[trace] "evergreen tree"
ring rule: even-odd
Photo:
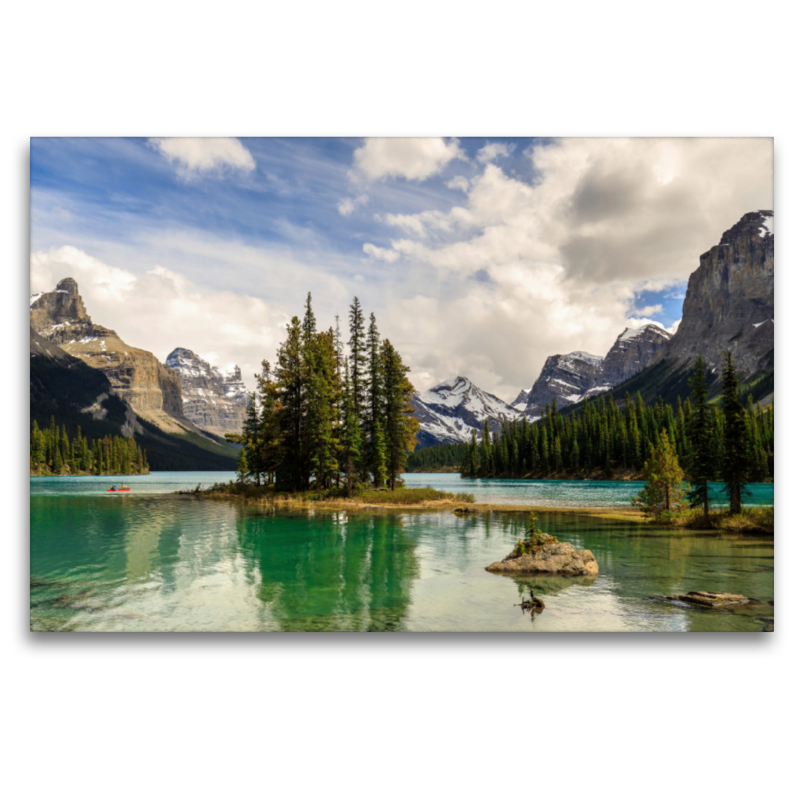
[[[746,491],[746,484],[748,477],[748,460],[747,429],[744,410],[739,400],[738,376],[731,351],[724,351],[723,356],[723,382],[722,401],[724,420],[724,431],[722,461],[722,476],[730,503],[730,513],[735,514],[741,513],[742,496]]]
[[[355,297],[351,306],[349,315],[350,325],[350,367],[351,373],[350,377],[352,397],[356,415],[362,425],[365,418],[366,394],[367,389],[366,382],[366,347],[364,329],[364,320],[363,311],[359,299]]]
[[[382,364],[380,350],[380,339],[374,312],[370,316],[370,322],[367,337],[368,369],[369,373],[368,404],[365,410],[365,439],[368,443],[368,452],[367,467],[372,473],[375,486],[381,486],[385,481],[385,476],[380,478],[378,473],[385,474],[385,438],[381,429],[385,403],[383,392],[384,382],[382,372]],[[377,440],[379,436],[383,438],[380,444],[384,452],[380,455],[377,451],[379,444]],[[383,463],[379,464],[381,458]]]
[[[301,324],[296,316],[287,325],[287,339],[279,348],[275,373],[277,393],[280,400],[279,422],[283,447],[282,457],[276,471],[276,479],[280,489],[301,490],[308,488],[308,451],[306,437],[307,397],[307,366],[305,362]]]
[[[416,444],[416,433],[419,428],[419,423],[415,416],[411,400],[415,389],[406,376],[410,369],[403,363],[399,354],[387,339],[383,343],[381,349],[382,370],[384,381],[385,413],[388,479],[392,491],[396,488],[397,476],[404,471],[409,452],[413,451]]]
[[[359,471],[362,447],[360,422],[356,413],[354,400],[350,380],[349,360],[345,359],[343,404],[344,420],[341,447],[343,472],[344,472],[348,496],[353,497],[357,475]]]
[[[631,499],[632,504],[642,509],[646,514],[658,517],[667,516],[675,510],[680,510],[685,492],[683,487],[684,473],[680,466],[672,444],[666,431],[662,429],[657,444],[652,450],[644,466],[644,475],[646,483],[636,498]]]
[[[249,468],[247,460],[245,447],[242,447],[239,452],[237,463],[237,468],[236,472],[238,480],[241,485],[245,483],[249,473]]]
[[[688,475],[692,488],[688,496],[691,508],[702,507],[705,527],[709,527],[709,482],[713,481],[715,470],[713,440],[713,422],[711,408],[708,403],[706,383],[706,366],[703,358],[701,354],[696,358],[694,375],[689,381],[692,391],[691,417],[688,425],[690,445],[688,463]],[[678,418],[683,416],[682,408]]]

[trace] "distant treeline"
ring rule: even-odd
[[[638,392],[634,400],[628,394],[620,405],[602,395],[566,415],[558,413],[555,402],[546,408],[542,418],[533,424],[525,419],[504,424],[501,431],[489,434],[487,420],[481,440],[474,434],[470,443],[435,446],[416,451],[408,459],[408,469],[415,471],[458,466],[463,477],[498,478],[579,478],[599,473],[609,478],[620,470],[635,474],[640,472],[661,431],[665,430],[678,456],[681,467],[688,471],[692,457],[689,434],[693,412],[691,400],[677,400],[677,411],[660,400],[647,406]],[[755,407],[750,397],[745,406],[747,460],[749,465],[749,479],[755,482],[771,480],[774,474],[774,407]],[[708,406],[712,421],[711,450],[715,481],[721,479],[724,432],[724,413],[716,406]]]
[[[32,426],[30,440],[30,475],[78,475],[85,474],[104,475],[146,474],[149,470],[145,451],[140,449],[133,438],[117,436],[91,440],[83,436],[79,426],[74,437],[70,438],[64,425],[58,427],[52,417],[49,428],[40,429],[35,419]]]

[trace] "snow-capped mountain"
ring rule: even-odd
[[[168,355],[165,364],[176,372],[180,379],[183,402],[183,413],[199,427],[222,436],[227,432],[240,433],[245,418],[248,400],[247,390],[241,378],[241,372],[238,366],[227,372],[213,366],[186,348],[176,348]]]
[[[519,418],[517,411],[499,398],[480,389],[465,377],[459,377],[443,382],[425,392],[415,394],[412,403],[421,426],[418,436],[418,445],[422,447],[439,444],[469,441],[473,430],[481,433],[485,419],[489,419],[490,431],[499,430],[504,422]]]
[[[555,398],[558,408],[580,401],[596,384],[602,369],[603,357],[581,351],[548,357],[542,370],[528,394],[522,412],[531,419],[540,417],[545,406],[550,405]],[[521,400],[515,407],[519,408],[522,404]]]
[[[660,326],[650,324],[634,329],[626,329],[618,338],[605,357],[580,351],[549,357],[530,391],[521,391],[511,405],[482,390],[463,377],[441,383],[429,390],[415,395],[412,402],[421,427],[418,437],[418,446],[469,441],[473,429],[481,435],[484,420],[489,418],[491,431],[500,430],[502,423],[525,417],[532,422],[540,418],[545,407],[555,399],[558,409],[605,392],[645,368],[661,352],[672,336]]]
[[[608,390],[645,368],[664,349],[672,335],[658,325],[649,324],[635,329],[626,328],[604,357],[578,351],[563,355],[556,355],[548,358],[542,371],[525,398],[520,393],[513,406],[532,420],[540,417],[543,409],[555,399],[558,409],[591,398]]]

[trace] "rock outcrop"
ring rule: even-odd
[[[578,402],[597,384],[602,371],[603,357],[580,351],[577,351],[563,355],[556,355],[548,357],[540,374],[528,394],[524,414],[530,418],[535,419],[541,416],[545,407],[549,405],[555,400],[558,408]]]
[[[571,543],[555,542],[538,547],[533,553],[525,553],[517,557],[508,557],[502,561],[487,566],[486,570],[493,573],[515,575],[535,574],[586,575],[596,575],[599,570],[597,562],[592,552],[588,550],[578,551]]]
[[[604,358],[597,386],[611,388],[642,371],[646,367],[660,354],[671,340],[672,335],[662,327],[654,324],[649,324],[635,329],[627,328],[617,339]]]
[[[604,357],[580,351],[548,357],[539,376],[528,394],[520,393],[513,405],[530,419],[537,419],[542,415],[543,409],[555,400],[558,409],[604,393],[647,367],[663,350],[671,338],[671,334],[659,326],[649,324],[635,329],[626,328]]]
[[[166,363],[178,376],[181,382],[183,414],[199,427],[221,436],[227,433],[240,433],[245,419],[248,401],[248,392],[241,378],[241,370],[236,366],[229,372],[221,371],[186,348],[176,348],[167,356]]]
[[[732,350],[741,377],[746,378],[756,373],[774,368],[774,251],[773,212],[765,210],[747,213],[730,229],[723,234],[719,244],[700,256],[700,265],[689,278],[680,327],[657,361],[668,359],[677,364],[691,363],[701,353],[711,369],[719,368],[724,350]]]
[[[678,601],[705,608],[717,608],[749,604],[751,600],[745,596],[741,595],[718,592],[692,591],[685,594],[666,596],[664,599],[672,601]]]
[[[79,293],[76,281],[66,277],[58,283],[55,291],[32,296],[30,303],[30,327],[44,339],[59,346],[62,350],[100,371],[107,377],[115,394],[130,405],[135,413],[166,431],[178,433],[197,429],[183,416],[180,378],[171,369],[160,363],[152,353],[127,345],[114,330],[94,323],[87,312]]]

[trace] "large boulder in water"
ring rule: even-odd
[[[596,575],[599,570],[594,554],[589,550],[578,551],[572,544],[564,542],[552,542],[536,548],[533,553],[525,553],[517,557],[512,555],[501,561],[489,565],[486,570],[493,573],[518,575],[529,574]]]

